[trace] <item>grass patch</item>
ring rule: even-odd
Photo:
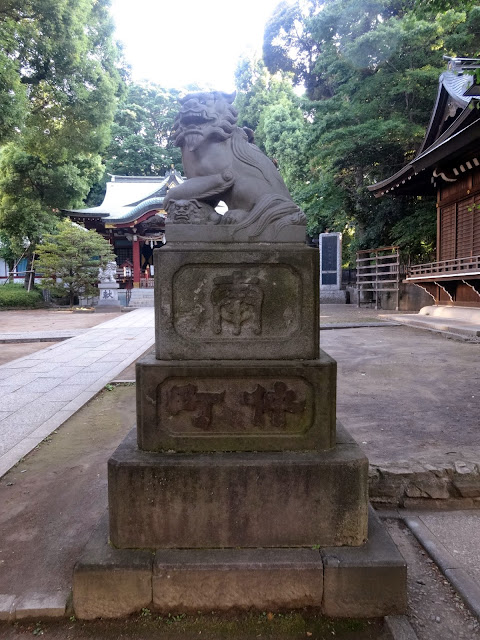
[[[35,288],[28,292],[21,283],[8,283],[0,286],[0,309],[15,308],[27,308],[27,309],[44,307],[45,305],[41,291]]]
[[[119,620],[103,620],[84,622],[71,616],[68,624],[64,622],[43,622],[41,628],[51,640],[63,640],[67,637],[73,637],[79,640],[116,640],[120,638],[135,640],[150,640],[155,637],[164,640],[258,640],[306,640],[385,640],[390,636],[386,635],[383,620],[334,620],[326,618],[314,612],[298,611],[279,613],[241,613],[221,614],[213,612],[209,614],[186,615],[182,613],[161,615],[145,607],[139,614]],[[11,639],[19,637],[21,633],[28,632],[33,633],[38,626],[31,622],[15,622],[12,628],[20,633]]]

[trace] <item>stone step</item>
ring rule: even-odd
[[[129,308],[133,308],[154,307],[154,303],[153,300],[138,300],[134,301],[130,301]]]

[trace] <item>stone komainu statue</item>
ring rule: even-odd
[[[98,278],[100,283],[107,283],[116,282],[116,273],[117,265],[115,261],[110,261],[112,262],[108,262],[105,268],[99,267],[99,273]]]
[[[236,126],[237,112],[232,105],[235,95],[219,92],[187,94],[181,101],[181,109],[176,119],[173,133],[176,146],[181,147],[184,170],[188,179],[167,194],[164,204],[171,222],[200,224],[232,224],[237,230],[249,227],[249,235],[253,237],[260,235],[267,226],[274,225],[274,234],[285,225],[305,225],[305,216],[291,198],[280,174],[271,160],[265,156],[253,142],[253,132]],[[217,214],[213,209],[223,200],[229,209],[224,216]],[[186,216],[187,203],[191,204],[191,217]]]

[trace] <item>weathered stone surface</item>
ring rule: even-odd
[[[216,91],[189,94],[181,99],[181,107],[174,126],[174,143],[181,148],[184,170],[188,179],[167,193],[163,205],[168,214],[167,225],[182,227],[193,225],[197,227],[228,225],[234,229],[232,240],[238,231],[247,232],[247,238],[252,241],[275,240],[285,226],[297,225],[304,229],[306,225],[305,215],[293,201],[276,166],[253,142],[253,131],[236,126],[238,113],[232,104],[235,95]],[[213,207],[223,200],[229,209],[223,217],[217,214]]]
[[[369,511],[368,541],[362,547],[338,547],[320,549],[324,565],[324,596],[322,608],[326,615],[334,617],[375,617],[405,613],[407,609],[407,592],[406,588],[407,568],[405,561],[372,508]]]
[[[319,353],[318,338],[318,254],[316,250],[300,244],[223,244],[191,243],[182,246],[175,243],[155,251],[156,304],[156,356],[158,360],[227,359],[239,360],[276,359],[316,359]]]
[[[66,602],[65,595],[59,594],[48,594],[35,593],[31,594],[26,594],[18,598],[15,602],[15,620],[38,619],[42,619],[61,618],[65,616],[66,606]]]
[[[209,451],[270,451],[293,450],[325,450],[335,445],[335,409],[336,363],[322,351],[320,360],[314,361],[197,361],[160,361],[150,354],[137,363],[137,433],[139,448],[148,451],[176,450],[180,452]]]
[[[189,612],[236,609],[249,609],[274,611],[287,608],[320,607],[323,589],[323,567],[319,552],[308,549],[242,549],[217,549],[213,550],[164,550],[156,552],[153,575],[153,607],[162,612]]]
[[[368,461],[356,444],[339,444],[333,449],[322,452],[241,453],[186,454],[152,453],[137,450],[133,430],[109,460],[110,539],[119,548],[201,548],[236,547],[286,547],[322,545],[361,545],[366,538],[367,520],[367,489]]]
[[[153,553],[141,550],[125,550],[113,549],[108,543],[108,518],[104,517],[92,536],[81,558],[74,567],[73,586],[73,603],[75,614],[79,619],[112,618],[125,616],[149,606],[152,600],[152,583]]]
[[[168,238],[168,243],[177,242],[188,243],[192,242],[229,243],[249,242],[251,239],[249,227],[239,229],[237,225],[204,225],[182,224],[170,224],[167,217],[166,224],[166,235]],[[294,243],[300,243],[305,244],[306,238],[306,230],[304,225],[286,225],[277,230],[267,227],[253,239],[257,242]]]

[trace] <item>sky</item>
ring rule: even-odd
[[[280,0],[182,0],[168,3],[163,0],[112,0],[111,11],[116,27],[116,39],[123,42],[125,57],[132,69],[132,79],[137,82],[147,80],[166,88],[181,88],[197,83],[200,87],[230,92],[234,90],[234,72],[239,58],[242,54],[256,51],[261,53],[264,25]]]

